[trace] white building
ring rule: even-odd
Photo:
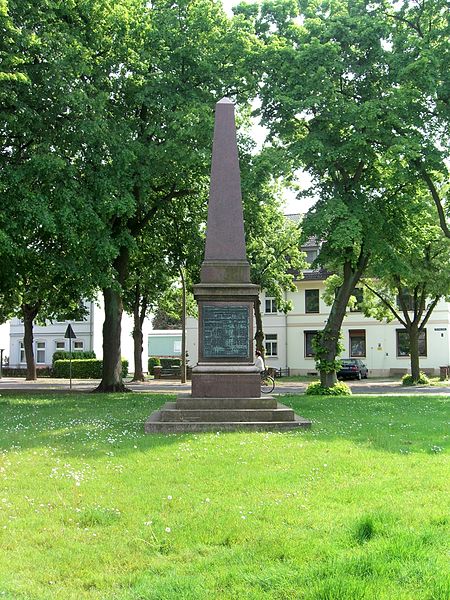
[[[322,272],[306,271],[304,280],[296,281],[296,291],[287,293],[287,299],[293,303],[293,310],[286,314],[277,311],[274,299],[261,294],[261,305],[263,312],[263,324],[265,336],[266,366],[278,369],[289,369],[291,375],[303,375],[316,373],[312,347],[312,339],[317,331],[323,329],[331,309],[324,303],[322,296],[326,274]],[[341,330],[345,349],[341,357],[360,357],[369,369],[369,376],[380,376],[399,375],[410,371],[410,359],[405,346],[405,330],[397,320],[387,324],[365,316],[358,310],[348,311]],[[450,303],[441,300],[434,310],[422,335],[420,343],[420,368],[430,374],[439,374],[439,367],[450,365]],[[197,320],[190,318],[187,324],[187,348],[189,355],[189,364],[195,365],[198,357],[197,336]]]
[[[296,292],[287,292],[287,299],[293,303],[293,310],[287,314],[278,312],[273,298],[261,293],[267,366],[279,369],[289,369],[291,374],[303,374],[315,373],[315,363],[312,351],[312,340],[315,332],[323,328],[331,309],[323,301],[324,282],[328,272],[309,270],[304,272],[304,279],[296,282]],[[369,368],[369,376],[382,376],[397,375],[407,372],[410,366],[409,356],[405,350],[405,333],[401,323],[394,321],[388,324],[366,317],[357,310],[347,312],[342,329],[343,341],[345,349],[342,357],[357,357],[362,359]],[[420,360],[421,369],[431,374],[438,374],[440,366],[450,365],[450,303],[441,300],[436,307],[423,333],[420,346],[421,355]],[[99,302],[89,304],[89,313],[85,321],[70,322],[77,337],[72,343],[73,350],[93,350],[98,358],[102,357],[102,329],[104,318],[103,304]],[[69,350],[69,340],[64,338],[68,321],[34,327],[34,348],[37,367],[51,365],[53,353],[57,350]],[[23,324],[19,319],[13,319],[10,324],[9,343],[9,364],[13,367],[25,367],[25,358],[23,348]],[[128,360],[130,373],[134,371],[133,341],[132,337],[133,319],[124,313],[122,324],[122,356]],[[198,331],[196,319],[188,318],[186,341],[189,365],[194,366],[198,359]],[[167,332],[153,332],[150,340],[151,322],[147,319],[144,324],[143,367],[146,371],[149,343],[154,343],[158,333],[167,341]],[[160,355],[169,353],[177,356],[181,351],[181,339],[179,330],[170,333],[171,350],[166,350]],[[7,349],[8,345],[0,346]]]
[[[34,353],[37,367],[51,366],[53,353],[58,350],[69,350],[69,340],[64,337],[68,324],[70,323],[76,336],[72,341],[72,351],[94,351],[97,358],[103,358],[103,346],[102,331],[104,319],[104,306],[101,297],[98,301],[89,303],[88,313],[83,321],[65,321],[48,323],[44,326],[34,325],[33,329],[34,341]],[[15,318],[10,321],[9,346],[9,365],[14,368],[26,368],[23,342],[24,329],[22,320]],[[133,318],[129,315],[123,312],[122,321],[121,350],[122,356],[129,361],[129,371],[134,372],[134,351],[132,334],[133,326]],[[146,370],[148,355],[147,337],[151,327],[150,321],[146,319],[143,326],[144,341],[143,358],[142,356],[144,370]]]

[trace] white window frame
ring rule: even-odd
[[[19,343],[19,363],[22,364],[26,364],[26,359],[25,354],[24,343],[25,342],[21,341]]]
[[[46,364],[46,354],[47,346],[46,341],[42,340],[37,340],[35,343],[36,364],[43,365],[41,364]],[[43,360],[40,360],[40,356],[42,352],[43,354]]]
[[[55,352],[58,351],[65,351],[66,349],[66,344],[65,340],[55,340]],[[62,347],[58,347],[58,344],[63,344],[63,346]]]
[[[277,311],[276,300],[274,297],[265,297],[265,314],[277,314],[278,310]]]
[[[269,333],[271,334],[266,334],[265,339],[265,357],[278,357],[278,335],[273,333]]]
[[[174,340],[173,345],[173,351],[174,355],[177,354],[181,355],[181,340]]]
[[[73,340],[72,345],[73,343],[72,350],[75,352],[80,351],[84,351],[84,341],[82,340]],[[77,347],[77,345],[81,345],[81,347]]]

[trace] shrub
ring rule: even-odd
[[[419,375],[419,379],[416,381],[414,381],[412,375],[408,374],[404,375],[402,378],[402,384],[403,386],[424,385],[429,385],[430,381],[428,377],[422,372],[420,372]]]
[[[153,356],[148,358],[148,372],[150,375],[154,375],[154,366],[160,366],[161,364],[160,358],[158,357]]]
[[[102,361],[97,359],[74,359],[72,362],[72,377],[80,379],[100,379],[102,376]],[[70,374],[70,360],[58,360],[54,362],[53,372],[54,378],[69,378]],[[126,377],[128,373],[128,361],[122,358],[122,377]]]
[[[72,359],[72,360],[77,359],[96,359],[95,351],[72,351],[72,354],[68,351],[61,351],[59,350],[54,352],[52,359],[52,366],[58,360],[69,360],[72,355]]]
[[[181,358],[177,358],[173,357],[175,358],[162,358],[160,359],[160,363],[163,369],[167,369],[175,366],[180,368],[181,364]]]
[[[319,395],[332,396],[351,395],[351,391],[348,385],[343,382],[339,382],[335,383],[332,387],[327,388],[322,386],[320,382],[314,382],[309,384],[307,388],[305,393],[308,395]]]
[[[10,366],[4,366],[2,369],[2,373],[4,377],[26,377],[27,373],[27,369],[22,367],[18,368],[8,367]],[[37,379],[38,378],[52,377],[53,373],[51,367],[38,367],[37,365],[36,370]]]

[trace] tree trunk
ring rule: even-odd
[[[410,357],[411,373],[413,382],[418,382],[420,373],[419,345],[419,336],[418,327],[413,324],[413,326],[408,328],[409,343],[410,349]]]
[[[356,285],[361,277],[367,263],[368,257],[361,252],[357,266],[354,270],[350,262],[344,264],[342,285],[339,289],[332,306],[328,320],[322,332],[320,343],[322,350],[319,358],[322,364],[332,364],[336,359],[339,353],[339,348],[340,334],[343,320],[345,316],[349,299]],[[320,382],[323,387],[332,387],[337,381],[336,370],[330,370],[323,367],[320,371]]]
[[[27,368],[26,381],[33,381],[37,379],[36,366],[33,347],[33,322],[38,312],[38,308],[27,305],[21,305],[24,325],[24,338],[23,340],[25,356]]]
[[[139,284],[137,284],[135,292],[135,299],[133,309],[133,332],[134,354],[134,371],[133,382],[144,382],[144,377],[142,361],[143,345],[143,333],[142,331],[143,319],[141,319],[141,301]]]
[[[186,383],[186,283],[184,274],[183,267],[179,268],[182,285],[182,300],[181,323],[182,334],[181,349],[181,383]]]
[[[261,309],[261,302],[259,296],[255,301],[254,305],[255,315],[256,329],[254,338],[256,342],[256,350],[258,350],[262,353],[263,357],[265,353],[264,350],[264,336],[262,320]]]
[[[121,322],[123,310],[123,305],[121,293],[112,287],[103,289],[105,309],[105,318],[103,326],[103,357],[102,380],[94,392],[121,392],[128,391],[124,385],[122,379],[121,346]],[[114,264],[117,274],[117,281],[122,287],[125,281],[127,272],[129,257],[128,249],[123,246]]]

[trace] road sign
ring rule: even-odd
[[[67,339],[76,339],[76,336],[71,325],[69,324],[67,327],[64,337]]]

